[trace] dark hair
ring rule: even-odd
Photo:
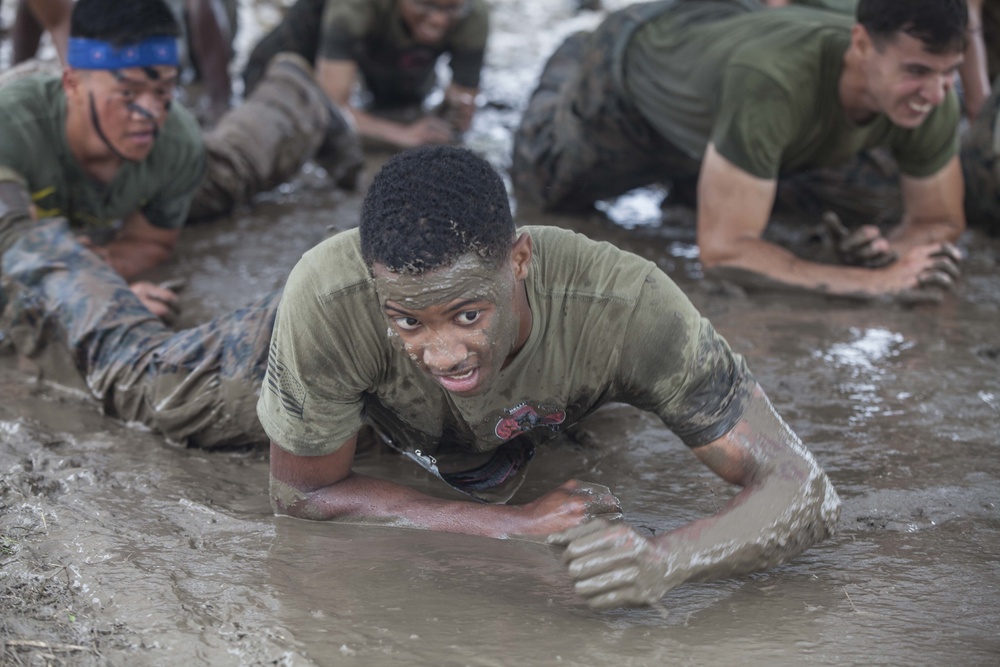
[[[70,32],[71,36],[105,41],[117,47],[138,43],[152,37],[179,37],[180,29],[172,12],[162,0],[76,0],[72,11]]]
[[[967,39],[968,15],[966,0],[860,0],[857,7],[857,20],[879,46],[892,39],[901,31],[921,41],[928,52],[938,54],[964,51]]]
[[[374,177],[363,203],[360,225],[361,252],[368,266],[378,263],[394,272],[419,273],[451,264],[464,254],[474,253],[485,260],[488,265],[496,267],[509,257],[516,231],[505,186],[500,176],[487,161],[467,149],[448,146],[426,146],[399,153],[388,160]]]

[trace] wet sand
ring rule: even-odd
[[[763,573],[676,589],[653,609],[593,612],[574,594],[556,549],[524,540],[500,541],[403,529],[313,523],[272,516],[267,502],[267,455],[260,451],[213,453],[185,449],[101,415],[98,406],[81,396],[36,384],[11,354],[0,354],[0,665],[758,665],[996,665],[1000,659],[1000,303],[1000,242],[971,231],[960,244],[969,255],[960,287],[940,304],[913,307],[757,292],[701,277],[689,212],[674,210],[664,225],[652,191],[622,201],[611,216],[519,218],[521,222],[564,225],[640,253],[664,268],[747,361],[777,408],[826,469],[844,502],[838,534],[786,565]],[[279,286],[300,254],[329,233],[356,225],[360,195],[331,192],[318,167],[311,165],[300,178],[227,221],[186,229],[177,258],[153,277],[188,276],[182,324],[194,324]],[[734,494],[652,416],[617,404],[597,412],[575,437],[542,450],[515,502],[530,499],[572,477],[607,484],[622,500],[627,520],[659,533],[712,512]],[[593,23],[596,15],[570,16],[569,6],[499,0],[484,87],[486,104],[468,141],[503,169],[509,153],[509,133],[543,59],[562,34]],[[445,497],[449,492],[414,466],[384,451],[367,453],[362,468]],[[805,253],[816,252],[807,228],[778,228]],[[527,24],[545,27],[526,50],[519,28]]]

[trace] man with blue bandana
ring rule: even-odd
[[[29,197],[36,219],[65,216],[95,251],[129,281],[170,257],[186,219],[223,215],[293,175],[321,144],[331,124],[331,111],[306,62],[294,55],[275,58],[258,90],[203,137],[191,113],[172,101],[178,77],[178,25],[163,0],[145,0],[123,3],[112,0],[79,0],[73,12],[66,67],[61,76],[31,76],[3,86],[0,93],[0,218],[12,207],[7,203]],[[142,281],[132,283],[133,290],[155,315],[169,315],[177,297],[170,291]]]

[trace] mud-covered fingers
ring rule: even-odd
[[[577,492],[587,496],[587,514],[589,518],[610,518],[609,515],[613,515],[616,519],[622,517],[622,509],[620,500],[613,494],[606,485],[586,483],[581,485]]]
[[[558,546],[567,546],[575,541],[606,530],[611,525],[603,519],[596,519],[580,525],[579,525],[561,532],[550,535],[546,538],[546,543]]]
[[[949,290],[953,288],[955,284],[955,278],[946,271],[932,267],[921,272],[918,277],[918,286],[922,288],[929,288],[931,287]]]
[[[824,226],[838,243],[843,239],[849,236],[850,232],[842,222],[838,214],[832,211],[826,211],[821,215],[821,220]]]
[[[862,256],[876,254],[885,251],[885,247],[880,248],[876,241],[884,240],[879,229],[875,226],[865,225],[850,233],[840,241],[839,246],[841,252],[848,255]]]
[[[932,254],[935,256],[948,258],[957,266],[964,260],[964,256],[962,252],[958,247],[951,243],[942,243],[938,249]]]

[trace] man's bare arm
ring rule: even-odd
[[[350,104],[350,97],[357,78],[357,64],[353,61],[334,60],[318,58],[315,77],[331,101],[348,110],[353,116],[361,136],[383,142],[397,147],[406,148],[429,144],[446,144],[453,142],[453,135],[450,124],[440,118],[428,116],[408,125],[377,117]]]
[[[435,498],[390,481],[355,473],[351,470],[357,441],[356,435],[331,454],[312,457],[294,455],[272,440],[270,450],[270,496],[275,513],[311,520],[340,520],[387,524],[499,538],[517,535],[544,535],[578,525],[597,517],[620,517],[620,503],[606,488],[572,480],[528,504],[519,506],[491,505]]]
[[[941,241],[917,243],[909,246],[897,261],[885,267],[876,269],[823,264],[802,259],[785,249],[761,238],[770,217],[777,186],[776,181],[754,177],[727,160],[709,144],[702,166],[698,186],[698,241],[702,262],[707,270],[719,272],[748,272],[782,284],[830,294],[873,296],[881,294],[894,294],[920,287],[940,272]]]
[[[106,245],[92,248],[126,280],[130,280],[164,262],[171,257],[180,235],[180,230],[159,228],[151,224],[141,212],[137,211],[125,219],[121,229],[112,242]]]
[[[904,216],[901,224],[891,231],[887,237],[894,250],[900,253],[921,245],[955,242],[965,230],[966,222],[963,203],[964,195],[964,183],[960,160],[957,155],[935,174],[924,178],[901,176],[901,187],[904,210]]]
[[[834,532],[841,503],[831,484],[810,453],[775,412],[763,391],[758,386],[745,413],[731,433],[694,451],[698,458],[726,481],[743,486],[743,490],[715,514],[654,538],[644,537],[628,524],[597,521],[549,538],[552,543],[566,545],[565,559],[578,591],[593,607],[604,608],[653,604],[668,591],[686,582],[719,578],[766,568],[785,562]]]

